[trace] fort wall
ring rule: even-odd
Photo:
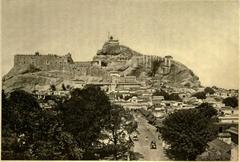
[[[43,70],[61,70],[63,69],[65,65],[73,64],[74,63],[72,59],[70,54],[68,54],[64,56],[58,56],[54,54],[42,55],[41,55],[38,53],[34,54],[36,55],[26,55],[18,54],[14,56],[14,66],[21,65],[30,65],[28,64],[34,65],[34,66]]]
[[[95,63],[94,61],[78,62],[74,62],[72,59],[70,54],[64,55],[65,56],[60,56],[53,54],[44,55],[37,53],[33,54],[18,54],[14,56],[14,66],[23,65],[33,65],[37,68],[48,71],[49,70],[59,70],[66,71],[71,74],[78,76],[86,75],[95,76],[105,76],[106,74],[105,70],[104,70],[99,66],[91,66],[96,64]]]
[[[133,59],[133,62],[134,66],[138,66],[141,65],[147,68],[150,68],[152,65],[153,61],[159,60],[157,61],[163,61],[164,59],[162,57],[149,55],[143,55],[141,56],[135,56],[131,59]]]
[[[171,67],[172,63],[172,58],[173,60],[172,56],[166,56],[163,58],[158,56],[144,55],[142,56],[134,56],[132,59],[133,65],[134,67],[138,67],[139,65],[144,67],[147,68],[151,68],[153,66],[153,62],[156,61],[160,61],[163,63],[161,63],[158,71],[162,74],[166,74],[170,72]]]
[[[71,54],[63,55],[65,56],[60,56],[53,54],[42,55],[37,52],[36,53],[31,55],[23,54],[25,55],[19,54],[15,55],[14,58],[14,66],[21,65],[33,65],[37,68],[38,68],[42,70],[59,70],[66,71],[72,74],[81,76],[84,75],[97,76],[101,76],[103,77],[107,75],[107,74],[106,70],[102,69],[104,68],[103,63],[108,64],[112,66],[123,66],[130,60],[129,64],[130,63],[135,67],[142,66],[146,68],[150,68],[153,66],[153,62],[157,60],[162,62],[160,66],[159,71],[165,74],[169,73],[170,71],[171,66],[172,62],[172,57],[170,56],[165,56],[164,58],[157,56],[145,55],[137,56],[133,56],[131,59],[127,57],[121,56],[110,56],[109,60],[104,56],[98,56],[94,57],[93,61],[79,62],[74,62],[71,56]]]

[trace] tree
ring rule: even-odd
[[[102,60],[101,65],[101,66],[106,67],[107,66],[107,62],[103,62]]]
[[[215,93],[214,89],[210,87],[206,87],[204,90],[205,93],[208,94],[214,94]]]
[[[43,119],[41,123],[38,132],[35,133],[38,135],[33,144],[31,150],[32,154],[31,159],[40,160],[74,160],[81,159],[82,157],[82,150],[78,146],[75,139],[73,137],[69,132],[62,131],[62,128],[63,124],[61,120],[58,115],[57,115],[51,111],[44,111],[42,115]]]
[[[158,96],[163,96],[165,100],[166,97],[167,99],[169,95],[166,91],[162,90],[156,90],[153,94],[153,95]]]
[[[95,155],[95,149],[97,148],[98,138],[100,137],[101,131],[109,119],[111,106],[108,98],[104,92],[98,87],[94,86],[89,86],[81,90],[77,88],[71,92],[71,98],[63,103],[60,107],[61,113],[61,117],[64,124],[63,131],[69,132],[76,140],[77,144],[83,151],[83,159],[89,159],[93,160],[97,158]]]
[[[116,105],[112,105],[110,112],[110,117],[109,121],[104,130],[103,133],[108,141],[108,144],[105,144],[102,150],[102,153],[106,156],[113,156],[113,160],[124,159],[125,154],[130,152],[129,151],[129,150],[133,143],[132,142],[129,135],[137,129],[137,124],[133,117],[128,110],[125,110],[122,106]]]
[[[8,101],[6,93],[5,94],[4,90],[2,90],[2,127],[5,128],[9,126],[9,119],[11,119],[11,114],[12,112],[8,107],[9,104],[7,103],[10,101]]]
[[[7,98],[3,91],[3,99],[4,103],[2,107],[2,120],[4,121],[2,124],[2,159],[7,160],[49,160],[80,159],[82,154],[81,150],[77,147],[76,142],[72,136],[67,132],[62,132],[62,122],[56,113],[53,112],[56,110],[46,111],[41,109],[36,99],[30,94],[24,91],[18,90],[11,93],[9,98]]]
[[[237,97],[228,97],[224,99],[223,102],[226,106],[230,106],[234,108],[238,106],[238,101]]]
[[[9,105],[9,102],[6,94],[3,89],[2,91],[2,140],[1,155],[3,160],[13,159],[14,156],[13,151],[12,151],[17,138],[15,133],[10,129],[11,125],[12,123],[13,125],[13,118],[12,113],[14,112],[10,109]]]
[[[208,118],[215,117],[217,114],[218,113],[216,109],[214,108],[213,107],[213,106],[208,103],[203,103],[195,108],[198,110],[201,114],[202,112],[202,115]]]
[[[38,104],[35,98],[30,94],[22,90],[18,90],[11,93],[9,98],[7,99],[8,105],[3,104],[2,110],[3,114],[2,119],[4,121],[2,126],[3,134],[2,139],[4,147],[2,148],[5,153],[7,152],[7,154],[3,154],[2,159],[6,159],[10,158],[11,160],[15,159],[22,160],[31,159],[31,154],[30,150],[36,138],[36,133],[39,129],[39,124],[41,121],[41,109]],[[5,143],[5,141],[9,141]]]
[[[163,122],[163,126],[160,129],[161,135],[163,139],[166,143],[170,145],[169,149],[167,149],[167,153],[170,158],[177,160],[195,160],[197,156],[203,152],[207,146],[207,142],[217,137],[217,130],[214,124],[213,124],[215,120],[213,120],[211,115],[206,117],[205,114],[204,108],[199,108],[195,109],[181,110],[177,111],[165,118]]]
[[[52,91],[56,91],[56,86],[53,84],[50,85],[50,90]]]
[[[182,100],[178,94],[177,93],[173,93],[169,94],[167,92],[163,90],[156,90],[153,94],[153,95],[158,96],[163,96],[165,100],[182,101],[180,100]]]
[[[192,85],[188,82],[189,83],[185,83],[184,86],[190,88],[191,86]]]
[[[138,96],[135,94],[129,94],[131,95],[126,95],[126,96],[122,98],[126,101],[130,99],[135,96]]]
[[[62,90],[65,91],[66,89],[65,85],[63,83],[62,85]]]
[[[76,89],[71,92],[71,99],[66,99],[61,101],[61,98],[57,98],[57,106],[50,110],[43,109],[39,106],[38,102],[34,96],[24,91],[19,90],[11,93],[9,97],[2,91],[3,100],[2,115],[3,113],[2,132],[2,159],[9,160],[29,160],[73,160],[88,159],[95,160],[110,155],[116,155],[117,158],[122,158],[125,153],[129,151],[128,142],[124,137],[124,133],[127,135],[136,130],[137,124],[128,110],[126,110],[119,106],[113,106],[111,105],[107,96],[99,87],[93,86],[88,86],[82,90]],[[107,131],[113,133],[111,127],[114,131],[114,136],[107,136],[107,138],[118,142],[107,144],[101,141],[101,138]],[[109,149],[114,151],[109,151]]]
[[[196,92],[196,93],[191,96],[194,97],[195,97],[199,99],[206,99],[206,93],[203,91],[199,92]]]
[[[182,101],[182,100],[177,93],[173,93],[169,95],[166,97],[166,100],[181,101]]]
[[[107,156],[111,156],[115,159],[122,158],[129,149],[128,145],[129,141],[125,139],[126,136],[136,129],[137,125],[133,117],[128,111],[117,105],[111,105],[108,98],[104,92],[100,88],[96,86],[90,85],[81,90],[82,89],[74,89],[71,93],[72,97],[61,105],[60,107],[62,115],[62,119],[64,123],[63,131],[69,132],[76,140],[78,145],[83,151],[83,155],[82,159],[101,159]],[[108,143],[104,142],[106,140],[110,141]]]

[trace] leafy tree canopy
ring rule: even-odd
[[[131,142],[129,136],[129,134],[136,130],[137,126],[133,116],[130,114],[128,110],[126,110],[121,106],[117,105],[113,105],[110,111],[110,119],[107,125],[106,125],[104,133],[106,133],[107,139],[109,140],[109,144],[104,146],[103,150],[104,150],[105,154],[112,156],[114,160],[122,159],[125,154],[130,148],[132,143]]]
[[[207,105],[203,105],[195,109],[181,110],[175,112],[163,120],[163,125],[160,129],[161,134],[163,139],[166,143],[170,145],[170,148],[166,151],[170,158],[177,160],[195,160],[196,156],[202,153],[205,149],[207,145],[207,142],[215,138],[217,134],[217,130],[213,123],[215,121],[210,118],[216,113],[211,113],[211,115],[205,116],[208,110],[206,111]]]
[[[65,91],[66,89],[65,85],[63,83],[62,85],[62,90]]]
[[[63,103],[60,108],[62,113],[62,119],[64,123],[64,131],[70,132],[77,141],[79,145],[85,152],[83,159],[93,159],[96,157],[90,153],[94,148],[91,146],[96,142],[100,135],[101,130],[104,126],[109,117],[110,110],[111,106],[108,98],[104,92],[99,89],[101,88],[94,86],[90,86],[83,89],[74,89],[71,93],[71,98]]]
[[[11,93],[10,97],[6,98],[6,96],[3,91],[3,100],[8,104],[3,104],[2,109],[2,118],[3,122],[2,127],[3,132],[2,137],[3,146],[2,150],[2,155],[3,159],[28,159],[32,156],[29,151],[36,138],[37,134],[36,132],[39,130],[39,126],[42,120],[41,109],[36,100],[32,95],[22,90],[18,90]]]
[[[210,87],[206,87],[204,90],[205,93],[208,94],[206,93],[210,94],[214,94],[215,93],[214,89]]]
[[[55,91],[56,91],[56,86],[53,84],[50,85],[50,90]]]
[[[197,107],[195,108],[199,110],[199,112],[203,114],[203,116],[210,118],[217,115],[217,110],[214,108],[208,103],[203,103]]]
[[[199,92],[198,92],[192,95],[192,96],[197,98],[198,99],[206,99],[206,93],[203,91]]]
[[[180,100],[182,100],[178,94],[177,93],[173,93],[169,94],[167,92],[163,90],[156,90],[153,94],[153,95],[158,96],[163,96],[165,100],[182,101]]]
[[[4,92],[2,92],[3,100],[2,115],[3,114],[2,137],[2,159],[15,160],[25,160],[29,159],[34,160],[72,160],[87,159],[96,160],[110,155],[116,159],[122,159],[130,149],[128,135],[137,128],[137,124],[131,114],[120,106],[115,105],[111,105],[108,98],[104,92],[98,87],[90,85],[83,89],[76,89],[71,92],[71,98],[65,99],[60,102],[61,98],[58,98],[57,106],[50,110],[43,109],[39,106],[38,102],[34,96],[24,91],[15,91],[11,93],[9,98]],[[113,143],[105,143],[100,140],[107,131],[107,138]]]
[[[228,97],[224,99],[223,102],[226,106],[230,106],[234,108],[238,106],[238,98],[236,97]]]

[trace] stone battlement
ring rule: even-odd
[[[63,56],[61,56],[54,54],[41,54],[38,52],[34,53],[36,54],[29,54],[31,55],[23,54],[16,54],[14,57],[14,66],[25,65],[32,65],[39,69],[48,71],[49,70],[56,70],[67,71],[72,74],[81,76],[82,75],[96,75],[96,76],[100,75],[105,75],[105,71],[104,68],[109,65],[124,66],[127,62],[132,64],[133,68],[134,67],[142,66],[146,68],[151,68],[153,64],[154,61],[160,61],[161,63],[160,69],[164,74],[169,73],[172,61],[172,57],[170,56],[166,56],[163,58],[158,56],[144,55],[128,57],[123,55],[111,56],[101,55],[97,55],[93,60],[93,61],[78,62],[74,62],[72,58],[70,53],[67,54]]]
[[[28,65],[32,65],[39,69],[48,71],[49,70],[55,70],[68,71],[68,72],[77,76],[86,75],[93,75],[98,76],[105,75],[105,72],[100,68],[102,67],[94,66],[95,67],[91,66],[95,64],[95,62],[93,61],[87,61],[83,62],[79,61],[80,62],[74,62],[72,58],[70,53],[67,54],[63,56],[61,56],[54,54],[40,54],[37,52],[34,54],[16,54],[14,57],[14,66]]]
[[[27,55],[25,54],[18,54],[14,56],[14,66],[21,65],[30,65],[28,64],[34,65],[34,66],[43,70],[57,70],[63,68],[64,65],[69,64],[73,64],[74,62],[71,57],[71,54],[68,54],[63,56],[59,56],[55,54],[41,55],[37,52],[34,54]]]

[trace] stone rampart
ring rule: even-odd
[[[14,66],[23,65],[33,65],[37,68],[48,71],[49,70],[59,70],[64,71],[77,76],[87,75],[96,76],[105,76],[107,72],[99,66],[91,66],[94,65],[94,61],[76,62],[73,61],[70,54],[69,54],[62,56],[55,55],[51,54],[45,55],[41,55],[38,53],[34,54],[36,55],[19,54],[14,56]]]
[[[65,65],[73,64],[74,63],[72,59],[70,54],[68,54],[64,56],[60,56],[52,54],[45,55],[41,55],[38,53],[34,54],[36,55],[25,55],[19,54],[14,56],[14,66],[21,65],[30,65],[30,64],[35,66],[36,67],[41,69],[42,70],[61,70],[63,69]]]

